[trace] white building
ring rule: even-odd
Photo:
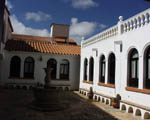
[[[124,21],[122,16],[119,17],[119,22],[114,26],[86,40],[81,42],[81,57],[80,80],[80,92],[86,95],[91,87],[93,87],[94,94],[94,98],[101,101],[111,105],[111,98],[117,96],[115,95],[120,94],[122,99],[121,101],[120,108],[122,110],[126,110],[126,112],[131,112],[135,115],[140,115],[144,118],[150,118],[150,101],[149,103],[150,97],[150,35],[150,8]]]
[[[45,73],[43,68],[50,67],[53,69],[51,75],[52,79],[51,83],[53,87],[71,90],[77,90],[79,87],[79,82],[80,60],[80,46],[76,44],[75,40],[70,40],[68,36],[69,36],[69,25],[57,24],[51,24],[51,37],[44,37],[32,36],[12,34],[13,30],[9,17],[9,12],[5,5],[5,0],[3,0],[3,6],[2,3],[0,8],[5,12],[0,14],[3,17],[0,17],[0,26],[3,26],[0,29],[0,65],[0,86],[4,86],[22,88],[29,88],[34,86],[38,84],[39,85],[44,84]]]

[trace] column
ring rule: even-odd
[[[60,65],[61,61],[57,60],[57,68],[56,75],[56,79],[60,79]]]
[[[87,68],[87,83],[89,80],[89,66],[90,58],[88,59]]]
[[[138,87],[139,89],[143,89],[143,56],[139,56],[139,68],[138,66],[139,72],[138,71],[139,78]]]
[[[20,78],[23,78],[24,76],[24,61],[25,59],[21,57],[21,63],[20,74]]]
[[[106,66],[105,71],[105,84],[109,83],[108,82],[108,59],[106,58],[105,68]]]

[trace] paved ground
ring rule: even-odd
[[[133,114],[131,113],[127,113],[124,111],[120,111],[119,109],[115,109],[112,107],[101,102],[93,101],[90,103],[92,104],[103,110],[109,114],[120,120],[141,120],[141,117],[139,116],[133,116]],[[74,92],[77,94],[82,97],[82,98],[87,99],[87,97],[82,95],[83,94],[79,94],[79,92]]]
[[[116,109],[112,109],[110,106],[102,104],[103,103],[97,102],[92,102],[86,99],[85,96],[78,94],[78,92],[72,93],[74,92],[62,92],[61,95],[61,99],[62,103],[67,104],[69,107],[61,111],[49,112],[44,112],[36,111],[30,108],[30,106],[33,100],[33,96],[32,91],[20,90],[8,90],[0,89],[0,120],[115,120],[119,119],[126,120],[137,120],[140,118],[136,118],[129,114],[127,114],[123,113]]]

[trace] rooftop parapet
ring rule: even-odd
[[[104,40],[110,38],[114,36],[121,35],[127,32],[132,31],[136,29],[141,28],[144,26],[148,25],[150,22],[150,8],[146,10],[135,15],[136,16],[131,17],[126,20],[123,21],[123,17],[121,16],[120,15],[118,24],[112,27],[107,29],[102,32],[98,33],[99,34],[92,36],[94,37],[91,37],[84,41],[82,40],[81,46],[84,47],[88,46],[88,45],[96,43],[98,41]]]
[[[90,38],[85,41],[83,41],[83,45],[85,45],[89,43],[93,43],[94,41],[94,43],[101,40],[107,39],[111,37],[116,36],[118,33],[118,26],[116,25],[112,27],[105,30],[106,31],[101,32],[96,35],[94,35],[94,36]]]
[[[124,21],[123,20],[122,27],[122,31],[123,29],[122,34],[126,32],[132,31],[132,30],[140,28],[150,23],[150,8],[142,12],[135,15],[136,16],[131,17],[128,19]]]

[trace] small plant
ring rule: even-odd
[[[44,85],[42,83],[38,82],[37,83],[37,87],[43,87]]]
[[[119,108],[120,104],[121,97],[120,94],[117,94],[115,98],[112,98],[112,106],[115,108]]]
[[[120,94],[118,94],[117,93],[116,98],[119,102],[121,99],[121,98]]]
[[[93,89],[94,88],[90,87],[90,93],[93,93]]]
[[[90,87],[90,92],[89,90],[88,97],[89,99],[93,99],[93,89],[94,88]]]

